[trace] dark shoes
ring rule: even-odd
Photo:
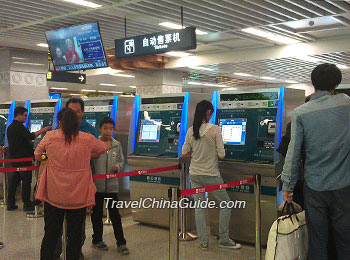
[[[34,207],[33,203],[29,202],[31,203],[24,203],[23,207],[23,211],[27,212],[30,211],[34,211],[35,208]]]
[[[18,207],[18,206],[14,204],[8,204],[7,207],[8,212],[9,211],[13,211],[19,208]]]
[[[127,245],[121,245],[117,247],[118,252],[122,255],[126,255],[130,254],[130,253],[127,247],[125,246]]]

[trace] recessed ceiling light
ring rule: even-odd
[[[237,90],[237,88],[231,87],[230,88],[226,88],[223,90]]]
[[[37,43],[39,44],[35,44],[40,47],[48,48],[48,44],[44,43]]]
[[[176,57],[186,57],[190,55],[189,53],[183,52],[178,52],[172,51],[170,52],[166,52],[165,54]]]
[[[210,68],[198,66],[188,66],[188,68],[200,70],[212,71],[215,70]]]
[[[215,84],[207,83],[202,84],[205,86],[220,87],[228,87],[228,86],[220,84]]]
[[[292,80],[286,80],[283,82],[288,83],[290,83],[295,84],[299,82]]]
[[[20,57],[12,57],[12,59],[19,60],[26,60],[26,58]]]
[[[124,77],[135,78],[135,76],[126,74],[109,74],[112,76],[120,77]]]
[[[243,73],[234,73],[234,75],[247,77],[253,76],[251,74]]]
[[[98,92],[96,90],[88,89],[81,89],[81,91],[86,92]]]
[[[196,34],[199,35],[206,35],[209,33],[198,29],[196,29]]]
[[[36,66],[43,66],[46,64],[34,63],[20,62],[12,62],[15,64],[31,65]]]
[[[203,85],[203,83],[197,82],[187,82],[187,84],[192,85]]]
[[[114,55],[107,55],[107,57],[114,57]]]
[[[295,39],[283,36],[269,32],[254,28],[246,28],[241,30],[244,32],[264,38],[266,38],[272,41],[284,44],[291,44],[300,43],[300,41]]]
[[[118,86],[116,84],[102,83],[101,83],[98,85],[105,86]]]
[[[260,76],[260,79],[269,80],[275,80],[275,78],[266,76],[262,76],[261,78]]]
[[[349,67],[345,65],[340,64],[336,64],[336,66],[340,69],[348,69]]]
[[[136,88],[136,86],[128,86],[131,88]]]
[[[102,5],[96,4],[92,2],[84,0],[61,0],[65,2],[69,2],[75,4],[84,6],[92,8],[97,8],[102,7]]]
[[[68,88],[63,88],[55,87],[51,87],[50,90],[68,90]]]
[[[163,23],[159,23],[159,25],[167,28],[174,29],[182,29],[183,27],[181,25],[170,22],[161,22]],[[197,29],[196,30],[196,34],[200,35],[204,35],[208,34],[207,32]]]
[[[81,94],[73,93],[69,94],[73,96],[79,96],[83,94]]]

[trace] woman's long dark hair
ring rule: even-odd
[[[194,117],[193,128],[193,135],[196,140],[200,139],[199,129],[202,124],[203,120],[207,122],[206,115],[207,111],[210,110],[213,112],[213,106],[209,101],[205,100],[203,100],[197,104]]]
[[[58,120],[60,123],[60,127],[65,137],[66,144],[70,144],[74,138],[78,135],[79,131],[79,124],[78,119],[76,114],[72,109],[68,108],[64,108],[58,112]]]

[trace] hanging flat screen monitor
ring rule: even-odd
[[[159,142],[160,134],[161,121],[160,119],[156,119],[154,120],[141,120],[141,125],[140,129],[139,142]]]
[[[220,125],[223,141],[224,144],[229,145],[245,145],[247,119],[220,119]]]
[[[101,37],[98,22],[88,24],[78,25],[66,28],[48,31],[45,33],[49,47],[54,67],[56,71],[63,71],[82,70],[99,68],[108,66]]]

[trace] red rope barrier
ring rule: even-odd
[[[170,166],[166,167],[158,168],[144,170],[140,170],[128,172],[124,172],[109,174],[97,175],[93,175],[93,179],[95,180],[104,179],[117,178],[129,176],[133,176],[147,174],[162,172],[173,170],[177,170],[180,169],[180,165],[173,165],[175,166]]]
[[[30,158],[20,158],[10,159],[6,159],[0,160],[0,163],[4,163],[17,162],[25,162],[34,161],[34,158],[32,157],[28,157]]]
[[[251,178],[244,179],[236,181],[229,182],[225,183],[202,187],[191,189],[181,190],[180,195],[181,196],[191,195],[208,192],[218,190],[225,189],[241,185],[249,184],[250,183],[255,182],[255,177],[251,177]]]

